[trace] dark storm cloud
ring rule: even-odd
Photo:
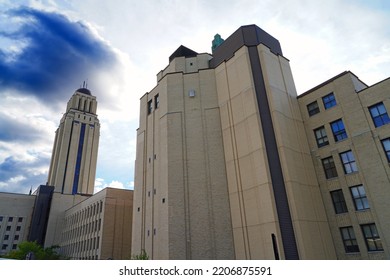
[[[13,119],[4,114],[0,111],[0,141],[18,143],[31,143],[41,139],[44,137],[40,131],[33,126],[29,125],[28,123],[24,123],[18,120]]]
[[[32,161],[21,161],[12,156],[5,159],[0,165],[0,191],[10,192],[17,193],[27,193],[32,186],[33,190],[41,184],[45,184],[47,179],[47,174],[42,174],[39,169],[43,167],[47,167],[49,165],[50,159],[45,157],[37,157]]]
[[[116,62],[116,57],[109,46],[94,35],[88,27],[81,22],[73,22],[64,15],[52,12],[42,11],[26,7],[20,8],[8,11],[7,16],[18,25],[16,30],[9,31],[7,27],[0,27],[0,38],[10,40],[16,45],[21,46],[21,50],[15,51],[0,49],[0,95],[3,89],[11,89],[34,95],[43,101],[63,100],[69,98],[69,94],[75,90],[85,79],[92,78],[95,71],[109,71]]]

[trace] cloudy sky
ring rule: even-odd
[[[285,57],[289,58],[298,94],[302,93],[345,70],[350,70],[369,85],[390,77],[390,0],[238,0],[137,0],[42,0],[28,1],[0,0],[0,191],[24,193],[46,182],[55,131],[66,108],[66,103],[74,92],[84,81],[88,81],[88,87],[98,99],[98,113],[101,124],[101,132],[95,189],[99,190],[104,187],[133,188],[136,130],[138,126],[139,98],[156,85],[156,74],[167,66],[169,56],[182,44],[198,52],[211,52],[211,41],[217,32],[225,39],[242,25],[256,24],[279,40]]]

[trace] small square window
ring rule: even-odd
[[[338,176],[335,164],[332,156],[324,159],[322,159],[322,162],[326,178],[329,179],[333,178]]]
[[[17,244],[13,244],[12,246],[12,250],[18,249],[17,248]]]
[[[12,222],[13,221],[13,217],[9,217],[8,220],[8,222]]]
[[[9,235],[4,235],[4,240],[9,240]]]
[[[345,174],[349,174],[355,172],[359,171],[358,170],[354,156],[351,150],[350,150],[343,153],[340,153],[340,157],[343,164],[343,166]]]
[[[334,94],[333,92],[327,95],[322,98],[324,106],[326,110],[333,107],[337,105]]]
[[[370,113],[374,123],[375,127],[379,127],[384,125],[390,123],[390,119],[388,115],[385,107],[383,103],[381,101],[380,103],[370,106],[369,109]]]
[[[323,125],[322,127],[315,129],[314,132],[317,144],[317,145],[319,148],[325,146],[329,144],[328,138],[325,129]]]
[[[11,226],[7,226],[6,229],[6,231],[10,231],[11,230]]]
[[[18,222],[22,222],[23,221],[23,217],[19,217],[18,220]]]
[[[8,246],[8,244],[3,244],[2,246],[2,250],[6,250]]]
[[[341,141],[342,140],[348,138],[347,135],[342,119],[340,119],[335,121],[330,124],[333,134],[335,142]]]
[[[19,240],[19,235],[15,235],[14,238],[14,240]]]
[[[317,101],[315,101],[307,105],[307,108],[309,116],[312,116],[320,112]]]
[[[4,221],[3,220],[3,216],[0,216],[0,222]]]
[[[387,159],[387,160],[390,164],[390,138],[385,139],[381,140],[382,145],[384,149]]]

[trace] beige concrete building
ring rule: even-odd
[[[0,193],[0,256],[6,254],[10,251],[16,249],[18,244],[23,241],[27,240],[29,232],[35,200],[35,195],[29,195],[9,193]]]
[[[339,259],[390,259],[390,224],[389,208],[390,194],[390,120],[387,113],[390,108],[390,78],[369,87],[351,72],[344,72],[298,97],[300,107],[306,130],[306,134],[329,222],[335,248]]]
[[[390,137],[388,123],[386,108],[390,108],[388,97],[389,81],[384,81],[370,88],[348,71],[298,97],[288,60],[284,57],[278,41],[255,25],[241,27],[227,39],[213,41],[213,54],[199,54],[182,46],[171,55],[168,66],[158,74],[156,87],[141,98],[140,125],[137,134],[137,155],[136,160],[133,227],[133,255],[145,250],[153,259],[378,259],[388,258],[389,223],[385,208],[389,200],[389,179]],[[329,139],[332,132],[336,140]]]
[[[61,240],[60,245],[62,254],[72,259],[130,259],[131,255],[131,242],[133,202],[133,191],[110,188],[106,188],[64,212],[64,225],[62,229]]]
[[[226,176],[223,157],[223,149],[214,71],[208,67],[210,54],[198,54],[182,46],[170,57],[170,65],[157,75],[158,85],[150,92],[141,98],[140,126],[137,135],[137,154],[135,178],[136,185],[134,197],[133,254],[138,254],[144,249],[152,259],[234,259],[233,239],[230,218]]]

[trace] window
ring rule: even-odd
[[[14,240],[19,240],[19,235],[15,235],[14,238]]]
[[[3,216],[0,216],[0,222],[4,221],[3,220]]]
[[[333,92],[327,95],[322,98],[325,109],[328,109],[333,107],[337,105]]]
[[[340,228],[340,230],[344,246],[346,254],[347,253],[359,252],[359,248],[357,242],[354,232],[353,228],[350,226],[346,227],[344,227]]]
[[[324,159],[322,159],[322,162],[326,178],[328,179],[333,178],[338,176],[335,164],[334,163],[333,157],[332,156]]]
[[[8,220],[8,222],[12,222],[13,221],[13,217],[9,217]]]
[[[345,152],[340,154],[341,161],[342,161],[345,174],[349,174],[358,171],[355,159],[351,150]]]
[[[329,144],[328,139],[324,126],[321,127],[316,129],[315,128],[314,132],[317,144],[317,145],[319,148],[325,146]]]
[[[389,163],[390,163],[390,138],[386,138],[388,139],[381,140],[386,156]]]
[[[9,235],[4,235],[4,240],[9,240]]]
[[[383,247],[381,241],[381,240],[377,231],[376,225],[374,223],[372,224],[361,225],[361,226],[365,240],[368,251],[383,251]]]
[[[333,191],[330,193],[331,195],[335,211],[336,214],[344,213],[348,212],[348,211],[344,197],[342,190],[341,189],[339,190]]]
[[[13,244],[12,247],[13,250],[17,249],[17,244]]]
[[[6,231],[10,231],[11,230],[11,226],[7,226],[6,229]]]
[[[383,103],[382,102],[369,107],[369,110],[374,123],[375,127],[379,127],[388,123],[390,123],[390,119],[389,118],[385,107]]]
[[[340,119],[335,121],[330,124],[332,129],[333,135],[336,142],[340,141],[347,138],[347,134],[343,123],[342,119]]]
[[[154,97],[155,103],[155,109],[159,108],[159,94],[158,94]]]
[[[8,246],[8,244],[3,244],[2,246],[2,250],[6,250]]]
[[[366,195],[365,190],[363,185],[358,185],[360,186],[355,186],[350,188],[351,193],[354,201],[355,209],[359,211],[359,210],[363,210],[371,208],[369,206],[368,200]]]
[[[307,105],[307,108],[309,116],[312,116],[320,112],[317,101],[315,101]]]
[[[149,102],[148,100],[147,107],[148,105],[147,111],[149,115],[150,113],[151,115],[153,108],[152,100],[150,100]]]
[[[22,222],[23,221],[23,217],[19,217],[18,220],[18,222]]]

